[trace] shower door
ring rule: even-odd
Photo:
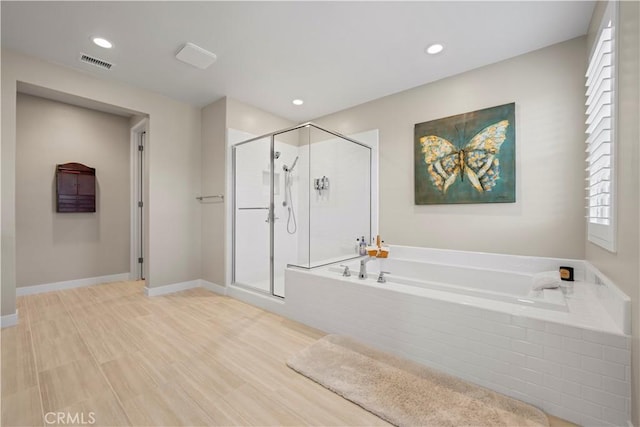
[[[371,242],[371,148],[336,133],[325,130],[313,124],[303,124],[261,137],[246,140],[233,145],[233,232],[232,283],[281,298],[285,298],[285,272],[287,267],[308,269],[357,257],[355,250],[356,238],[365,238],[366,242]]]
[[[265,137],[233,146],[234,188],[233,224],[234,230],[234,249],[233,283],[267,293],[272,293],[272,267],[271,256],[273,209],[272,188],[273,184],[272,161],[272,137]]]

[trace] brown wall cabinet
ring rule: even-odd
[[[68,163],[56,165],[56,210],[60,213],[87,212],[96,212],[96,190],[95,169],[91,168],[79,163]]]

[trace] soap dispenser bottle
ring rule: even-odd
[[[360,240],[359,247],[359,255],[364,256],[362,255],[367,255],[366,244],[364,236],[362,236]]]

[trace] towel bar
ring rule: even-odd
[[[206,196],[202,196],[196,197],[197,200],[202,201],[203,199],[212,198],[217,198],[224,199],[224,195],[222,194],[218,194],[216,195]]]

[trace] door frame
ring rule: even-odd
[[[138,258],[141,257],[144,259],[145,254],[148,253],[146,242],[147,238],[145,230],[148,202],[146,180],[146,171],[148,163],[147,156],[149,140],[149,120],[146,116],[132,126],[130,132],[130,210],[131,214],[130,219],[130,280],[141,280],[147,277],[148,267],[146,260],[143,261],[143,267],[142,274],[140,274]],[[144,144],[144,148],[142,152],[142,172],[140,169],[140,152],[138,148],[141,134],[145,133]],[[141,199],[143,203],[142,208],[139,208],[138,203]]]

